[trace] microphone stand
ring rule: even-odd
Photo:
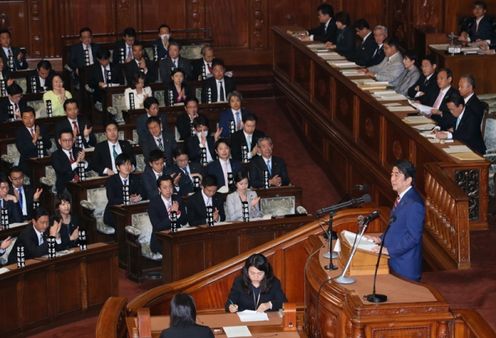
[[[333,249],[332,243],[335,232],[333,230],[332,232],[333,219],[335,212],[331,211],[329,215],[328,228],[328,230],[326,231],[329,249],[329,251],[325,253],[324,253],[323,257],[329,259],[329,264],[324,267],[327,270],[336,270],[337,268],[333,263],[333,259],[337,259],[338,255]]]
[[[395,220],[395,216],[392,216],[390,219],[387,227],[383,234],[383,238],[382,238],[378,255],[378,257],[375,268],[373,284],[373,289],[372,294],[366,295],[365,297],[369,302],[378,303],[382,303],[387,301],[387,295],[381,294],[377,294],[376,291],[376,285],[377,275],[381,257],[385,239],[390,226]]]

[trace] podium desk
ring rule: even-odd
[[[175,281],[206,269],[221,262],[272,240],[313,220],[313,216],[304,215],[246,222],[237,222],[220,224],[212,227],[205,226],[182,228],[178,232],[162,231],[155,234],[161,240],[163,257],[162,261],[163,279],[164,284]]]
[[[26,260],[26,268],[17,269],[16,264],[6,266],[10,271],[0,274],[0,297],[2,301],[0,305],[0,336],[4,337],[25,336],[29,333],[42,330],[91,315],[98,311],[107,298],[118,294],[117,246],[113,244],[96,243],[88,245],[88,250],[80,251],[78,247],[71,249],[72,253],[52,259],[42,258]]]

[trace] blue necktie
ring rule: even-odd
[[[267,160],[267,164],[266,164],[270,175],[272,175],[272,169],[271,160],[269,160],[271,159]]]

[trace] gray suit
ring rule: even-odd
[[[402,62],[403,58],[400,52],[397,53],[390,57],[385,57],[382,62],[377,65],[368,68],[368,70],[376,74],[375,78],[379,81],[386,81],[391,83],[399,77],[404,70],[404,66]]]
[[[237,191],[229,194],[226,199],[225,206],[226,217],[226,221],[239,221],[243,219],[242,214],[243,216],[243,209],[241,200],[239,195]],[[251,190],[247,190],[247,200],[250,207],[250,218],[262,217],[262,213],[261,213],[259,205],[257,203],[256,207],[251,207],[252,201],[257,197],[257,193]]]
[[[412,70],[405,69],[397,79],[390,83],[397,93],[407,96],[408,94],[409,88],[413,86],[417,82],[420,77],[420,73],[417,67],[415,65]]]

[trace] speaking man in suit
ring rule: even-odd
[[[416,281],[421,280],[422,268],[422,238],[425,215],[425,210],[423,201],[420,195],[414,187],[415,181],[415,169],[412,163],[406,160],[399,160],[393,167],[391,174],[391,183],[393,190],[398,194],[391,212],[392,222],[386,230],[380,237],[367,236],[379,244],[384,240],[384,245],[383,252],[390,256],[389,262],[389,266],[392,272],[404,278]]]
[[[22,215],[19,206],[17,196],[9,194],[9,183],[7,179],[2,176],[0,179],[0,209],[4,209],[7,210],[8,218],[8,224],[20,222],[22,221]]]
[[[94,129],[90,126],[85,118],[79,115],[79,109],[78,104],[76,100],[71,98],[66,100],[63,105],[67,118],[62,120],[58,122],[55,129],[58,138],[61,132],[61,131],[72,130],[76,142],[80,140],[84,148],[94,147],[96,144],[96,138],[92,130]]]
[[[185,197],[194,192],[194,182],[195,176],[201,183],[203,175],[203,170],[202,166],[198,163],[189,161],[189,157],[187,152],[183,146],[177,146],[173,153],[174,155],[174,166],[166,168],[167,174],[174,178],[174,182],[176,189],[181,197]]]
[[[174,136],[170,131],[166,130],[166,126],[162,126],[160,119],[157,117],[150,117],[147,122],[147,126],[149,133],[145,138],[142,146],[144,157],[146,162],[149,162],[149,155],[152,150],[158,149],[163,152],[163,155],[167,165],[172,164],[172,153],[176,146],[176,142]]]
[[[224,204],[217,191],[217,182],[215,177],[207,174],[202,181],[202,189],[188,198],[187,205],[188,221],[190,226],[195,226],[202,225],[207,223],[207,207],[213,207],[213,218],[214,222],[221,222],[225,220]]]
[[[372,66],[372,59],[375,52],[378,46],[374,38],[373,32],[371,30],[368,22],[364,19],[358,19],[354,24],[355,31],[357,36],[361,39],[359,46],[355,49],[355,53],[354,60],[357,64],[363,67],[367,67]]]
[[[455,119],[454,127],[449,128],[445,128],[440,131],[436,132],[436,137],[440,139],[453,139],[458,140],[464,143],[474,151],[485,155],[486,149],[481,131],[479,118],[473,110],[466,109],[464,98],[456,93],[451,95],[447,100],[447,107]]]
[[[100,176],[110,176],[117,173],[117,168],[115,163],[116,157],[122,153],[127,154],[131,159],[132,166],[136,168],[136,158],[131,144],[125,140],[119,140],[119,134],[117,122],[112,121],[105,124],[105,136],[107,140],[102,141],[96,145],[93,156],[91,160],[91,165],[93,170],[97,171]]]
[[[403,61],[403,57],[399,50],[399,42],[395,39],[389,38],[384,41],[384,52],[385,56],[383,60],[378,64],[374,66],[369,67],[363,70],[364,73],[370,75],[378,81],[386,81],[390,83],[394,81],[400,76],[404,69]]]
[[[283,159],[272,155],[273,153],[273,145],[271,137],[264,137],[259,139],[257,144],[261,155],[253,157],[250,163],[250,183],[253,188],[263,188],[265,185],[265,180],[264,178],[266,172],[268,176],[268,185],[276,187],[285,186],[289,185],[290,182],[285,163]]]
[[[79,33],[80,37],[80,43],[76,44],[71,47],[70,52],[69,65],[71,69],[78,72],[80,68],[81,69],[93,65],[96,61],[96,55],[99,49],[99,46],[93,42],[92,30],[88,27],[81,28]]]
[[[9,172],[9,180],[11,183],[9,193],[17,198],[19,207],[21,213],[22,221],[31,220],[33,215],[33,211],[39,206],[39,202],[43,189],[41,188],[34,189],[31,185],[24,185],[24,175],[22,171],[19,167],[13,166]]]
[[[175,211],[177,219],[176,224],[178,228],[187,223],[187,218],[186,211],[181,199],[174,195],[174,186],[173,179],[169,176],[161,176],[156,183],[156,188],[159,194],[150,199],[148,210],[148,214],[153,228],[153,231],[151,236],[150,247],[153,252],[161,252],[161,246],[155,235],[156,232],[171,229],[171,213]]]
[[[169,45],[168,54],[166,58],[160,60],[159,65],[160,78],[162,82],[167,84],[170,81],[172,72],[177,68],[181,68],[184,72],[185,78],[187,80],[192,80],[191,69],[191,65],[189,61],[180,55],[180,45],[175,41],[171,41]]]
[[[203,83],[201,95],[202,103],[206,103],[225,102],[228,94],[236,89],[235,81],[232,78],[225,76],[225,67],[223,61],[219,59],[214,59],[212,62],[213,73],[213,77],[206,80]]]
[[[459,41],[464,42],[489,41],[494,37],[494,19],[487,15],[487,4],[483,1],[475,1],[473,5],[473,17],[465,19],[462,23],[462,27],[461,32],[459,37]]]
[[[465,104],[465,108],[470,111],[479,119],[479,123],[482,123],[485,108],[486,108],[484,103],[480,101],[474,91],[476,84],[475,78],[470,74],[460,76],[458,89],[460,94],[464,99]]]
[[[248,113],[243,119],[243,128],[231,135],[231,153],[232,159],[239,161],[243,161],[243,146],[247,150],[246,157],[248,161],[255,157],[259,151],[257,143],[260,138],[265,137],[265,132],[256,129],[257,121],[257,117],[253,114]]]
[[[317,9],[317,14],[320,25],[317,27],[313,28],[308,31],[308,40],[312,41],[329,42],[336,44],[337,40],[337,32],[336,23],[334,19],[333,20],[334,12],[333,8],[330,4],[324,3],[319,5]]]
[[[0,56],[3,60],[5,66],[12,72],[28,68],[28,64],[26,60],[26,50],[11,46],[11,32],[7,29],[0,29],[0,43],[1,47],[0,52]]]
[[[43,93],[49,90],[52,90],[52,79],[56,72],[53,71],[51,63],[47,60],[42,60],[38,62],[36,69],[29,73],[27,77],[27,92],[32,93]]]
[[[413,99],[418,100],[423,104],[426,104],[426,102],[434,102],[435,98],[431,97],[436,94],[438,88],[437,85],[437,72],[436,74],[437,66],[436,61],[430,56],[426,56],[422,58],[421,65],[421,74],[419,78],[415,84],[408,89],[407,96]]]

